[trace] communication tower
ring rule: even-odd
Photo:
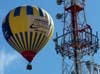
[[[89,70],[89,74],[94,74],[94,68],[93,57],[95,53],[96,53],[99,48],[99,42],[98,35],[97,31],[95,36],[95,34],[93,34],[92,29],[90,25],[91,24],[88,24],[86,20],[84,8],[85,6],[85,0],[57,0],[57,4],[59,5],[63,5],[64,6],[63,11],[62,13],[57,13],[56,18],[60,20],[62,20],[63,25],[61,26],[63,26],[63,30],[62,35],[58,35],[58,33],[56,33],[56,38],[54,38],[55,48],[56,52],[61,55],[62,59],[62,74],[85,74],[87,73],[83,73],[82,67],[82,63],[88,64],[91,63],[90,66],[92,67],[88,68],[91,70]],[[70,68],[71,70],[68,71],[67,67],[69,66],[66,63],[66,58],[68,58],[72,60],[73,62],[73,66],[75,66]],[[86,55],[91,56],[91,60],[89,61],[82,61],[83,56],[85,56]],[[71,68],[75,68],[73,69]]]

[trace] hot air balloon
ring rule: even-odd
[[[30,70],[32,69],[31,63],[36,54],[43,48],[50,39],[53,33],[54,27],[54,23],[51,17],[46,10],[43,9],[36,6],[21,6],[19,7],[18,7],[10,11],[5,18],[3,22],[2,27],[3,34],[5,38],[8,43],[9,44],[25,58],[29,63],[27,66],[27,69]]]

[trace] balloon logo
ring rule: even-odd
[[[22,55],[29,63],[27,67],[28,70],[31,70],[32,68],[31,64],[30,64],[35,56],[46,44],[50,39],[53,33],[54,28],[54,24],[52,19],[51,17],[46,10],[43,9],[35,6],[21,6],[16,8],[12,10],[11,10],[5,18],[2,25],[3,34],[6,40],[11,46],[12,47]]]

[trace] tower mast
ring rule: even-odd
[[[92,35],[92,29],[90,25],[88,23],[87,25],[85,14],[84,12],[85,0],[57,0],[57,4],[59,5],[63,4],[64,6],[64,10],[63,8],[64,12],[62,14],[58,13],[56,16],[57,19],[62,19],[63,21],[63,34],[58,36],[58,33],[56,33],[56,38],[54,39],[56,52],[61,54],[61,55],[63,59],[62,68],[63,66],[62,70],[62,74],[69,74],[71,73],[66,73],[65,71],[65,67],[64,60],[65,62],[65,57],[71,58],[74,63],[74,74],[82,74],[81,59],[84,58],[82,57],[86,55],[93,54],[91,55],[95,54],[99,47],[98,42],[99,38],[98,40],[98,34],[94,35],[93,33]]]

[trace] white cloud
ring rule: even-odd
[[[4,74],[4,71],[7,66],[9,66],[9,64],[10,64],[17,59],[17,54],[15,53],[8,53],[1,49],[0,50],[1,50],[0,53],[0,74]]]

